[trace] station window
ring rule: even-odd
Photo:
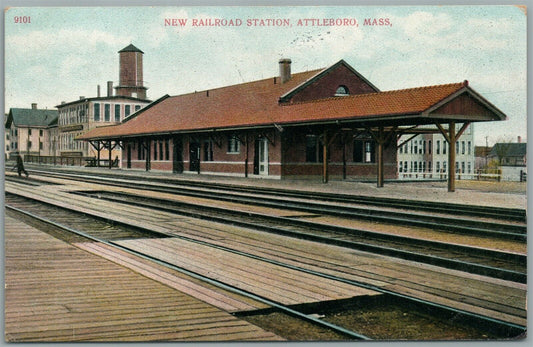
[[[157,160],[158,158],[157,153],[158,155],[158,142],[160,141],[155,140],[154,143],[153,149],[154,148],[153,152],[154,156],[153,155],[154,160]]]
[[[145,153],[143,144],[141,140],[140,141],[139,139],[137,148],[138,150],[138,160],[144,160],[145,158]]]
[[[169,148],[170,148],[169,144],[169,140],[166,140],[165,143],[165,160],[167,160],[167,162],[170,158],[170,152]]]
[[[142,105],[135,105],[135,112],[139,110],[140,110],[141,106]]]
[[[125,117],[128,117],[130,115],[131,111],[131,106],[129,105],[125,105]]]
[[[375,142],[371,140],[354,140],[354,145],[353,162],[375,163]]]
[[[336,89],[335,96],[347,96],[349,95],[349,91],[347,87],[343,85],[341,85]]]
[[[163,160],[164,155],[163,150],[163,141],[159,141],[159,160]]]
[[[100,121],[100,105],[99,103],[95,103],[94,106],[94,120],[95,122]]]
[[[204,161],[213,161],[213,142],[212,140],[204,141],[203,152]]]
[[[240,153],[240,142],[237,136],[233,135],[228,137],[228,145],[227,152],[229,153],[236,154]]]

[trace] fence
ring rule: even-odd
[[[501,181],[502,177],[502,173],[501,170],[479,170],[474,173],[468,173],[456,172],[456,180],[472,180],[495,181]],[[447,180],[448,176],[448,172],[431,172],[427,171],[425,172],[419,171],[421,172],[400,172],[398,175],[399,179],[404,180]]]
[[[109,159],[101,159],[97,164],[97,159],[94,157],[68,156],[51,156],[29,155],[24,155],[24,161],[28,163],[45,164],[57,165],[74,166],[83,166],[94,167],[98,166],[107,167],[109,166]],[[117,167],[119,162],[113,161],[113,167]]]

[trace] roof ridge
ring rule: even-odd
[[[214,91],[233,87],[240,86],[244,86],[248,84],[258,83],[263,82],[272,81],[274,77],[278,80],[279,76],[271,76],[273,77],[264,78],[257,80],[250,81],[239,83],[218,87],[191,92],[183,94],[172,95],[171,98],[189,95],[195,95],[193,94],[203,93],[207,91]],[[293,73],[291,75],[291,79],[287,82],[290,82],[292,78],[296,75],[300,75],[310,73],[314,73],[319,72],[323,70],[323,68],[318,69],[310,70]],[[281,81],[276,83],[282,85]]]
[[[468,82],[467,80],[457,83],[452,83],[433,85],[418,87],[399,89],[395,90],[383,91],[371,93],[366,93],[349,95],[341,96],[334,96],[326,98],[290,103],[284,103],[280,105],[286,106],[290,106],[303,104],[324,102],[332,100],[354,99],[357,98],[367,97],[375,95],[391,94],[394,93],[412,91],[416,90],[429,89],[448,87],[456,85],[457,87],[462,86],[468,86]]]

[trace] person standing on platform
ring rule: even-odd
[[[16,155],[16,164],[18,175],[21,176],[21,173],[24,172],[27,178],[29,176],[28,172],[25,170],[22,157],[21,156],[18,152]]]

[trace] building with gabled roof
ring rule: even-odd
[[[6,155],[10,158],[18,151],[22,156],[29,155],[53,155],[54,151],[54,145],[57,140],[57,130],[58,110],[38,109],[36,104],[32,104],[32,108],[10,108],[5,125],[6,135]]]
[[[343,60],[325,69],[291,74],[291,60],[283,59],[279,61],[280,75],[273,78],[181,95],[162,97],[117,125],[94,129],[77,138],[92,143],[120,143],[125,150],[123,155],[124,167],[151,170],[166,170],[176,172],[217,174],[281,178],[321,177],[326,183],[329,176],[359,179],[377,178],[378,186],[382,186],[384,178],[397,179],[397,142],[400,136],[440,131],[452,147],[467,127],[455,128],[456,123],[465,124],[480,121],[505,120],[504,114],[470,87],[467,81],[458,83],[382,92]],[[419,125],[434,125],[431,129]],[[456,171],[450,166],[450,176]]]

